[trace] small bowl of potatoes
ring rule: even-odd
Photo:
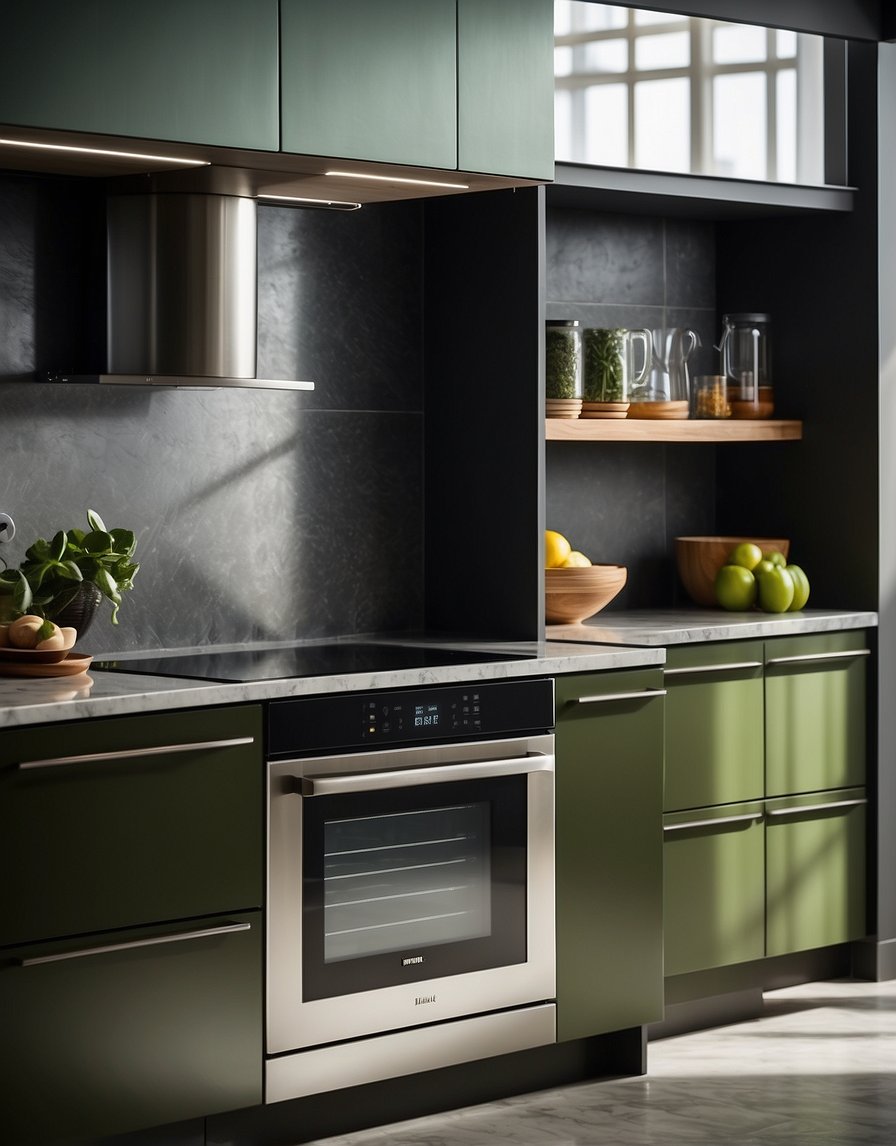
[[[32,614],[27,614],[7,623],[0,624],[0,659],[25,661],[38,664],[53,664],[64,660],[74,645],[77,638],[77,630],[70,627],[60,627],[53,622]]]

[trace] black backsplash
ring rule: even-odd
[[[546,450],[546,525],[565,534],[573,545],[595,561],[627,565],[629,581],[609,609],[663,608],[684,600],[674,568],[674,539],[676,535],[713,533],[715,517],[715,447],[703,444],[548,442]],[[585,327],[645,327],[651,330],[685,327],[696,330],[702,343],[691,360],[691,374],[716,372],[715,246],[714,224],[697,221],[608,214],[549,206],[547,214],[547,317],[577,319]]]
[[[113,628],[105,606],[83,646],[92,653],[420,627],[423,615],[422,402],[421,304],[422,216],[419,204],[384,204],[348,214],[264,206],[258,212],[258,375],[314,380],[314,393],[237,390],[201,391],[35,384],[35,370],[99,371],[104,366],[104,191],[94,182],[0,174],[0,508],[13,516],[19,532],[0,555],[16,565],[33,538],[85,523],[86,507],[97,509],[108,525],[135,529],[142,568]]]

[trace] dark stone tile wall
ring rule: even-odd
[[[258,371],[261,376],[314,379],[315,392],[161,390],[35,384],[35,370],[98,371],[104,359],[104,202],[102,190],[88,182],[2,174],[0,181],[0,508],[15,518],[18,534],[0,553],[13,566],[33,539],[82,523],[87,506],[98,510],[108,525],[135,529],[142,566],[134,591],[125,598],[118,627],[110,626],[107,606],[82,645],[93,652],[312,637],[420,627],[423,615],[421,216],[418,204],[387,204],[347,214],[264,206],[258,212]]]
[[[608,609],[661,608],[684,601],[674,566],[674,536],[713,533],[715,517],[715,447],[709,445],[547,442],[546,452],[546,525],[565,534],[574,546],[596,561],[627,565],[628,584]],[[655,332],[682,326],[696,331],[702,343],[690,361],[691,374],[716,372],[717,355],[712,346],[718,339],[715,297],[715,230],[710,222],[609,214],[548,206],[545,256],[547,260],[546,318],[578,319],[583,327],[643,327]]]

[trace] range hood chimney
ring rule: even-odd
[[[153,191],[145,193],[110,194],[107,200],[107,373],[98,375],[51,375],[50,380],[189,387],[240,387],[270,389],[313,390],[312,382],[256,378],[257,281],[255,198],[203,192]]]

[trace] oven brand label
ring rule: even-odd
[[[415,997],[415,1006],[434,1003],[435,1003],[437,997],[433,994],[429,995],[419,996]]]
[[[402,957],[402,966],[407,966],[421,964],[425,961],[425,957],[421,955],[410,957]]]

